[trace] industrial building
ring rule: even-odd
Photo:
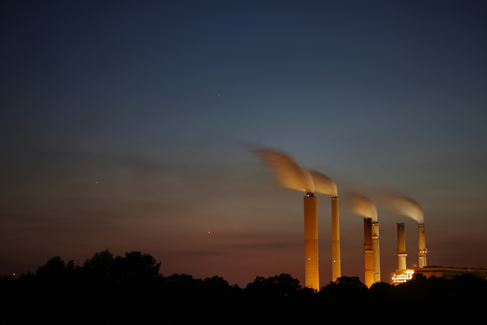
[[[484,279],[487,279],[487,269],[465,268],[448,267],[438,266],[427,266],[420,268],[415,268],[413,273],[423,274],[427,278],[434,276],[439,278],[440,277],[447,279],[453,279],[455,276],[463,274],[471,274]]]

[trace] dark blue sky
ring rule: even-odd
[[[390,188],[413,198],[424,208],[430,261],[445,266],[485,267],[487,216],[486,194],[487,132],[487,5],[482,1],[410,1],[402,3],[383,1],[224,1],[82,2],[9,1],[0,11],[0,108],[0,244],[1,274],[31,270],[55,255],[80,263],[95,252],[108,248],[118,254],[138,249],[162,262],[162,273],[189,273],[199,277],[221,275],[233,283],[245,284],[257,276],[290,273],[302,280],[302,194],[276,187],[271,174],[245,147],[250,144],[283,150],[293,155],[303,167],[318,170],[335,180],[339,190],[356,185]],[[343,274],[363,276],[361,219],[342,210]],[[395,269],[395,223],[403,221],[398,215],[382,214],[383,278]],[[327,201],[323,198],[320,223],[322,284],[329,282],[329,221]],[[416,262],[416,224],[407,225],[409,266]],[[466,246],[474,253],[463,255]]]

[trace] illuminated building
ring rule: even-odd
[[[423,274],[427,278],[432,276],[439,277],[447,279],[453,279],[455,276],[463,274],[471,274],[475,276],[480,277],[487,280],[487,269],[465,268],[448,267],[436,266],[426,266],[428,267],[416,268],[414,269],[415,273]]]
[[[412,279],[413,276],[415,272],[413,269],[405,269],[403,270],[396,270],[396,273],[393,274],[391,280],[392,284],[396,285],[402,283],[404,283]]]

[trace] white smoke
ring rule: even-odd
[[[337,196],[337,189],[336,185],[333,180],[332,180],[327,176],[323,174],[316,171],[311,171],[310,173],[312,178],[314,182],[316,192],[333,196]]]
[[[308,172],[299,166],[292,157],[285,153],[266,149],[254,150],[258,156],[265,161],[272,170],[281,187],[311,193],[315,193],[315,186],[312,178],[309,172]]]
[[[377,210],[375,205],[366,197],[355,192],[351,191],[347,191],[345,197],[343,201],[347,209],[351,212],[358,215],[372,219],[372,222],[378,222]]]
[[[380,206],[404,216],[411,218],[421,224],[425,223],[424,222],[424,215],[422,209],[418,203],[414,199],[407,197],[402,194],[395,192],[387,190],[381,190],[379,191],[375,191],[374,197],[374,201]]]

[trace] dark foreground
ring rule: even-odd
[[[127,253],[124,257],[114,257],[106,251],[94,255],[81,266],[74,266],[73,262],[66,263],[58,257],[52,258],[34,274],[28,273],[16,278],[9,276],[0,278],[0,323],[5,324],[307,324],[426,324],[450,323],[460,319],[463,324],[474,323],[483,318],[487,298],[487,281],[470,275],[463,275],[452,280],[418,277],[405,284],[396,287],[385,283],[376,283],[369,290],[355,277],[342,277],[335,283],[330,283],[317,293],[301,288],[299,281],[286,274],[267,278],[258,277],[244,288],[229,285],[222,277],[196,279],[188,275],[175,275],[164,277],[159,274],[160,263],[156,263],[153,257],[136,252]]]

